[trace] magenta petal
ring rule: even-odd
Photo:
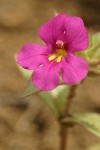
[[[17,58],[18,62],[18,64],[22,66],[22,67],[26,69],[33,70],[38,67],[40,66],[38,65],[44,64],[45,60],[46,54],[49,54],[50,52],[50,48],[49,50],[46,46],[42,46],[35,44],[28,44],[26,45],[25,45],[19,53]]]
[[[67,62],[65,59],[62,63],[62,79],[68,84],[74,84],[78,82],[79,82],[86,77],[88,72],[88,67],[89,69],[87,62],[80,57],[76,56],[72,54],[70,54],[69,59],[68,57]]]
[[[64,26],[65,19],[69,16],[65,14],[61,14],[55,17],[51,20],[49,21],[41,27],[38,33],[39,33],[40,38],[46,42],[47,44],[51,44],[51,43],[55,42],[60,39],[61,41],[63,37],[61,36],[63,36]]]
[[[87,48],[88,46],[88,32],[85,26],[84,27],[84,23],[83,20],[79,17],[70,17],[66,19],[65,27],[66,33],[65,31],[65,36],[66,42],[68,46],[68,50],[71,52],[81,51]]]
[[[55,89],[59,83],[60,74],[59,76],[60,65],[55,64],[57,63],[52,62],[48,62],[46,65],[46,66],[41,67],[34,71],[32,79],[33,84],[35,85],[42,90],[47,91],[49,91]]]

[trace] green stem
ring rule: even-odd
[[[70,88],[69,94],[67,98],[64,111],[64,115],[68,115],[69,112],[73,101],[74,96],[75,98],[75,93],[77,88],[79,84],[75,84],[77,85],[72,85]]]
[[[67,140],[67,134],[68,130],[67,130],[66,126],[61,123],[60,126],[60,138],[61,136],[60,141],[60,150],[66,150]]]
[[[60,141],[60,150],[66,150],[68,146],[67,143],[68,145],[67,141],[68,143],[68,132],[69,126],[62,125],[64,124],[60,121],[60,138],[61,136]],[[76,90],[78,85],[72,85],[70,88],[69,94],[66,102],[65,107],[63,114],[64,116],[69,114],[70,109],[73,99],[75,95]]]

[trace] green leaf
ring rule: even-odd
[[[96,72],[89,71],[88,74],[89,77],[95,77],[100,76],[100,74],[94,73]]]
[[[65,83],[61,82],[60,81],[60,86],[59,86],[55,89],[51,91],[46,92],[42,91],[41,93],[41,91],[38,87],[34,86],[31,80],[30,80],[29,84],[26,89],[24,93],[22,98],[28,96],[32,94],[38,93],[42,99],[48,106],[56,116],[58,116],[63,107],[66,100],[67,100],[68,90],[70,86],[64,85],[63,84]]]
[[[89,43],[91,43],[89,47],[86,51],[86,53],[90,58],[93,57],[94,58],[99,57],[100,59],[100,33],[95,34],[91,35],[92,39],[93,40]]]
[[[34,85],[33,84],[31,80],[30,80],[28,85],[22,97],[26,97],[33,94],[41,91],[39,88]]]
[[[88,48],[92,47],[93,45],[93,38],[92,37],[93,35],[90,31],[89,34],[89,47]]]
[[[54,115],[58,117],[59,115],[58,107],[56,105],[54,97],[49,93],[51,92],[40,92],[39,94],[42,99],[46,105],[50,108]]]
[[[99,57],[100,53],[100,43],[96,45],[95,45],[91,48],[87,50],[86,54],[91,58],[91,57],[96,58],[94,57]]]
[[[89,47],[84,51],[80,52],[76,52],[77,57],[78,56],[82,56],[81,57],[88,61],[90,61],[90,59],[94,59],[92,60],[99,58],[100,60],[100,33],[96,33],[98,34],[92,34],[94,35],[90,34],[89,37]]]
[[[80,114],[76,114],[70,117],[67,117],[61,121],[64,123],[70,122],[79,124],[83,126],[91,132],[95,134],[96,136],[100,137],[100,115],[99,115],[95,113],[78,113]]]
[[[97,145],[92,146],[89,148],[86,149],[88,150],[100,150],[100,144],[95,144]]]
[[[100,68],[98,67],[96,68],[91,68],[88,73],[88,76],[92,77],[99,76],[100,76]]]
[[[95,59],[93,58],[97,59],[95,58],[100,58],[100,33],[96,33],[98,34],[92,34],[94,35],[90,34],[89,37],[89,46],[85,51],[79,52],[74,53],[78,56],[80,56],[84,59],[88,61],[89,61],[91,57],[92,58]]]
[[[40,92],[41,90],[37,87],[34,85],[33,84],[31,80],[30,80],[28,85],[23,95],[23,97],[29,96],[29,95]],[[64,85],[63,81],[62,83],[61,81],[59,85],[61,86]],[[52,93],[54,91],[49,91]]]
[[[64,108],[65,104],[67,100],[68,95],[69,93],[70,85],[64,85],[62,86],[58,86],[59,91],[58,92],[56,99],[56,101],[57,101],[60,112],[62,112]]]
[[[74,115],[74,117],[77,121],[78,119],[78,122],[90,131],[99,137],[100,137],[100,115],[99,115],[95,113],[86,113],[84,114],[78,114]]]
[[[87,60],[87,54],[84,53],[86,52],[76,52],[75,54],[78,56],[82,57],[83,59]]]
[[[18,68],[21,73],[26,79],[30,79],[31,75],[32,75],[33,71],[24,69],[18,65],[17,66]]]
[[[100,31],[99,33],[93,34],[92,37],[93,45],[96,45],[100,43]]]
[[[64,107],[64,105],[67,99],[68,94],[68,90],[70,86],[64,85],[60,86],[59,86],[55,89],[51,91],[45,92],[40,92],[39,94],[44,102],[47,104],[45,105],[49,105],[48,106],[52,111],[54,114],[54,115],[58,117],[59,115],[60,113],[61,115],[62,110]]]

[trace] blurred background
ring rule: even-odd
[[[16,64],[15,58],[17,54],[24,44],[30,42],[39,43],[43,43],[39,38],[37,34],[38,29],[47,21],[54,16],[55,12],[62,13],[66,13],[70,15],[74,15],[81,16],[84,20],[86,26],[92,33],[100,31],[100,0],[16,0],[0,0],[0,150],[59,150],[59,143],[60,139],[59,134],[59,126],[57,121],[54,117],[51,112],[47,107],[42,101],[39,96],[35,94],[31,96],[20,100],[19,98],[22,94],[27,85],[28,81],[22,76]],[[93,77],[88,77],[82,86],[81,84],[79,89],[77,89],[76,96],[73,102],[72,111],[75,112],[95,112],[100,113],[100,77],[92,78]],[[78,126],[77,126],[69,130],[68,147],[69,150],[84,150],[92,144],[100,143],[100,139],[95,136],[83,128]]]

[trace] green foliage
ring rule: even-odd
[[[67,99],[69,93],[70,87],[69,85],[61,85],[63,86],[58,86],[56,90],[55,88],[55,92],[57,93],[56,100],[58,104],[59,110],[61,113],[63,111],[65,103],[66,103]],[[53,93],[52,92],[52,94],[53,94]]]
[[[55,100],[53,96],[48,92],[42,92],[38,93],[42,99],[44,103],[48,106],[55,116],[58,117],[59,116],[59,112],[56,105],[57,105],[55,101],[53,100]]]
[[[23,95],[23,97],[29,96],[29,95],[37,93],[41,91],[40,89],[33,84],[31,80],[30,80],[28,85]],[[62,88],[56,88],[55,90],[49,91],[51,94],[52,95],[55,97],[56,97],[58,93],[59,93],[61,89],[63,89],[63,85],[64,87],[63,83],[58,84],[61,86],[62,86]],[[44,93],[46,93],[45,91]],[[42,92],[43,92],[43,91],[42,90]]]
[[[96,145],[89,147],[91,148],[89,148],[85,150],[100,150],[100,144],[96,144]]]
[[[28,85],[22,97],[26,97],[30,95],[41,91],[41,90],[34,85],[33,85],[31,80],[30,80]]]
[[[83,52],[76,52],[75,54],[78,56],[82,57],[83,59],[87,60],[87,55]]]
[[[88,49],[86,53],[91,59],[98,58],[100,55],[100,43],[96,44],[98,45],[95,45],[89,49]]]
[[[88,59],[87,58],[90,68],[88,76],[96,76],[100,75],[100,33],[98,33],[93,35],[92,36],[92,43],[91,43],[89,48],[87,49],[86,53],[85,53]]]
[[[100,61],[100,33],[98,33],[93,35],[92,36],[92,42],[89,48],[87,49],[86,54],[86,56],[87,54],[91,62],[94,61]]]
[[[97,61],[98,58],[100,62],[100,33],[98,33],[96,34],[90,35],[89,42],[89,46],[87,50],[82,52],[76,52],[76,56],[77,55],[82,57],[90,63],[93,61]]]
[[[88,76],[93,77],[100,76],[100,68],[98,67],[96,68],[91,68],[88,73]]]
[[[43,100],[43,102],[44,100],[47,104],[49,100],[49,103],[52,102],[52,104],[56,110],[57,113],[58,111],[58,116],[60,114],[64,107],[65,103],[66,102],[69,91],[69,86],[65,85],[61,85],[59,86],[55,89],[51,91],[47,92],[40,92],[39,94]]]
[[[18,65],[17,66],[18,68],[21,73],[26,79],[30,79],[31,75],[32,75],[33,71],[24,69]]]
[[[69,88],[70,86],[65,85],[61,85],[64,83],[60,83],[60,86],[59,86],[55,89],[51,91],[46,92],[42,91],[42,93],[40,89],[33,85],[32,81],[30,80],[29,84],[26,89],[23,95],[23,97],[29,96],[29,95],[33,94],[38,93],[42,99],[46,104],[52,111],[57,117],[62,110],[67,99],[68,94],[69,90]]]
[[[93,45],[95,45],[100,44],[100,31],[99,33],[93,34],[92,39]]]
[[[88,76],[94,76],[92,77],[100,75],[100,33],[98,33],[96,34],[90,35],[89,42],[89,46],[87,50],[85,51],[80,52],[76,52],[76,55],[79,56],[80,56],[88,62],[90,68],[89,71]]]
[[[95,113],[81,113],[77,114],[72,115],[74,116],[64,118],[62,121],[64,123],[72,122],[73,123],[79,124],[86,128],[87,129],[91,132],[95,134],[96,136],[100,137],[100,115],[99,115]]]

